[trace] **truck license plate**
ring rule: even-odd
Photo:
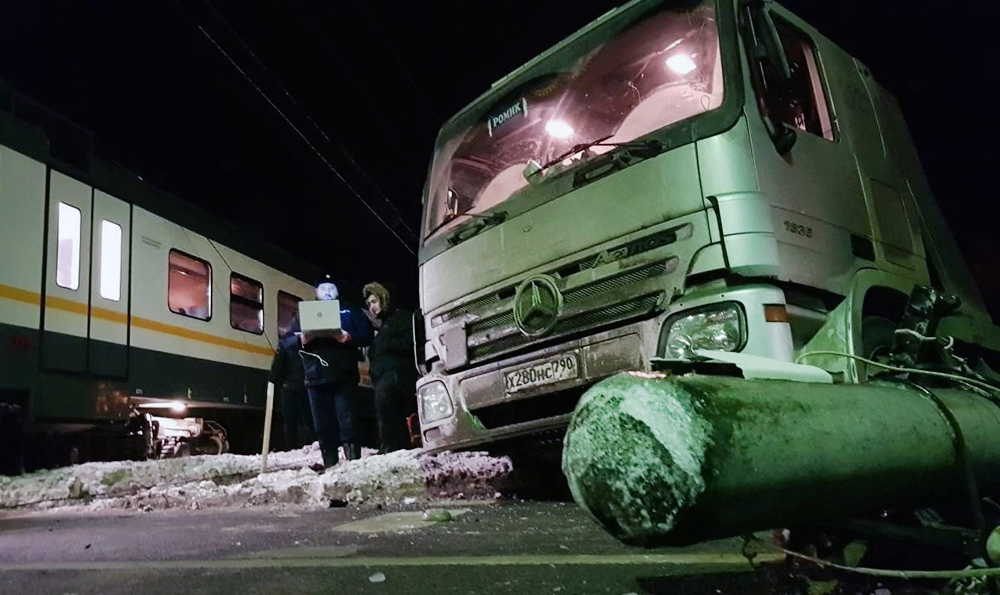
[[[564,355],[536,364],[505,373],[505,389],[508,394],[534,387],[558,382],[579,377],[579,370],[576,355]]]

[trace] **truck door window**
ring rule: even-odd
[[[791,71],[791,79],[782,84],[774,68],[766,65],[754,69],[753,83],[757,94],[759,107],[762,112],[789,126],[824,138],[831,141],[836,141],[834,128],[814,46],[808,36],[785,22],[775,17],[774,21]],[[777,106],[778,113],[772,115],[768,106]],[[766,93],[770,101],[763,101]]]

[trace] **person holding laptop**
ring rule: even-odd
[[[356,310],[336,303],[331,311],[324,311],[321,304],[302,302],[300,306],[301,323],[303,330],[301,336],[302,348],[300,352],[315,432],[319,441],[325,467],[331,467],[339,463],[338,446],[343,443],[346,458],[350,461],[361,457],[354,421],[358,397],[357,390],[359,381],[358,362],[358,348],[369,345],[373,336],[373,330],[367,318]],[[316,285],[316,300],[336,302],[339,295],[337,287],[328,275]],[[328,321],[324,329],[321,319]]]

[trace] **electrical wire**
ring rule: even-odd
[[[229,270],[231,275],[236,272],[228,262],[213,240],[206,238],[211,246],[222,260],[225,265]],[[271,350],[275,350],[275,347],[267,333],[266,326],[262,324],[262,334],[267,342]],[[261,306],[263,309],[263,302]],[[232,291],[230,287],[230,292]]]
[[[178,0],[174,0],[176,4],[185,15],[212,45],[248,83],[272,108],[300,138],[318,158],[340,181],[404,247],[411,254],[415,254],[414,250],[406,240],[400,235],[341,173],[306,135],[277,104],[253,79],[219,43]]]
[[[407,225],[392,202],[347,149],[345,146],[331,138],[307,111],[301,105],[253,50],[239,33],[213,4],[210,0],[204,0],[205,5],[211,10],[214,15],[240,44],[244,51],[264,74],[268,77],[291,104],[306,120],[317,133],[327,142],[336,147],[361,176],[375,191],[378,195],[389,207],[396,219],[397,224],[401,226],[409,235],[415,235],[414,231]]]
[[[801,354],[795,359],[795,363],[800,363],[804,358],[821,355],[826,355],[837,356],[863,362],[868,365],[895,372],[930,376],[949,379],[992,392],[1000,391],[1000,387],[956,374],[911,368],[893,366],[844,352],[819,350],[808,352]]]
[[[333,59],[337,67],[342,71],[346,73],[348,77],[354,81],[356,88],[367,88],[358,75],[352,70],[347,61],[343,60],[333,44],[322,30],[299,0],[290,3],[289,6],[295,6],[299,18],[303,20],[307,29],[311,32],[313,36]],[[395,128],[383,111],[372,105],[371,109],[378,117],[387,133],[392,136],[397,144],[402,145],[402,140]],[[401,153],[412,167],[423,168],[423,164],[416,163],[410,152],[405,151]],[[364,170],[360,170],[363,175],[367,177]],[[375,99],[373,95],[369,93],[370,98]]]
[[[231,266],[214,241],[209,238],[205,238],[213,249],[223,262],[226,267],[229,271],[231,275],[236,272]],[[262,328],[262,334],[271,350],[275,350],[275,347],[267,333],[266,328]],[[185,237],[191,245],[196,245],[196,242],[194,241],[186,228],[180,227],[181,230]],[[211,287],[213,294],[215,293],[216,287]],[[213,277],[213,284],[215,280]]]
[[[355,0],[354,5],[355,3],[371,22],[375,30],[381,37],[385,45],[414,89],[424,105],[425,110],[432,116],[437,116],[431,107],[432,105],[419,87],[393,45],[375,17],[369,9],[366,0]]]
[[[839,564],[790,550],[755,538],[756,543],[771,551],[783,553],[788,556],[809,562],[821,567],[870,576],[889,578],[896,578],[908,580],[915,579],[956,579],[1000,576],[1000,568],[984,568],[978,569],[968,568],[960,570],[895,570],[864,567],[856,567]]]

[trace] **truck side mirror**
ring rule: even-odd
[[[771,15],[769,4],[770,0],[742,0],[747,12],[753,46],[751,59],[765,67],[773,69],[780,85],[784,87],[791,80],[791,71],[778,32]],[[783,155],[789,152],[796,142],[797,137],[794,131],[784,126],[776,117],[779,111],[774,90],[770,89],[762,94],[770,114],[764,117],[769,133],[777,151]]]

